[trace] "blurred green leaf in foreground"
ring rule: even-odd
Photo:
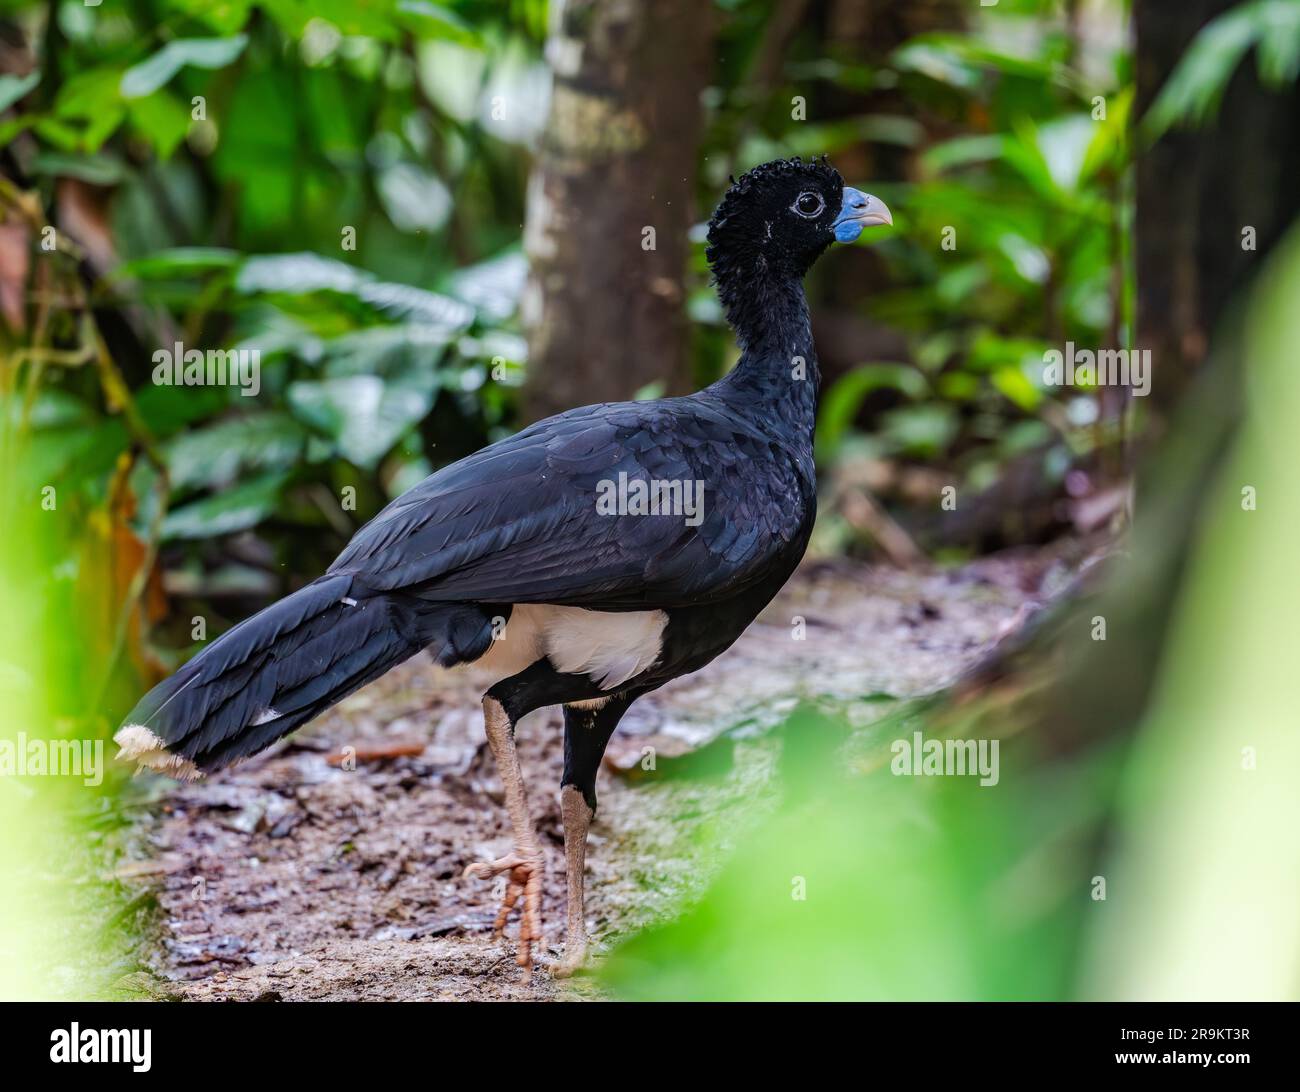
[[[840,746],[848,730],[809,712],[797,713],[785,727],[784,803],[725,866],[701,902],[677,921],[633,939],[614,952],[603,973],[616,992],[633,999],[1295,999],[1300,978],[1300,809],[1293,778],[1300,765],[1300,675],[1295,671],[1293,638],[1300,605],[1294,571],[1300,516],[1295,506],[1294,469],[1300,462],[1300,375],[1291,364],[1300,334],[1300,235],[1294,232],[1259,281],[1247,323],[1248,413],[1233,449],[1206,483],[1205,522],[1196,528],[1162,663],[1134,667],[1158,672],[1149,707],[1136,715],[1135,734],[1098,723],[1095,736],[1067,756],[1050,717],[1023,719],[996,708],[978,723],[967,711],[947,709],[941,720],[888,718],[873,729],[871,772],[847,778]],[[987,788],[968,777],[891,777],[890,741],[945,722],[959,737],[1002,735],[1000,782]],[[1049,707],[1065,708],[1086,687],[1106,686],[1084,638]],[[1143,559],[1155,548],[1151,505],[1139,510],[1132,557]],[[1111,573],[1111,595],[1130,594],[1141,568],[1133,561]]]

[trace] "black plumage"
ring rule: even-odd
[[[208,772],[255,753],[423,648],[447,666],[483,658],[493,645],[496,624],[526,604],[643,616],[638,628],[659,637],[634,674],[609,688],[598,670],[566,670],[563,655],[543,655],[492,686],[485,697],[489,732],[508,790],[514,745],[492,731],[498,707],[511,725],[533,708],[566,704],[564,779],[582,801],[566,802],[566,833],[585,842],[598,764],[618,719],[636,697],[708,662],[731,644],[791,575],[807,545],[816,510],[812,439],[819,378],[801,276],[846,225],[889,221],[861,213],[873,199],[847,189],[829,164],[794,160],[765,164],[733,183],[710,223],[708,254],[724,309],[743,351],[737,367],[721,381],[689,397],[582,407],[543,421],[437,472],[397,499],[362,528],[323,577],[226,633],[141,701],[118,736],[127,757],[173,771]],[[697,517],[598,512],[599,491],[622,476],[624,481],[699,483],[703,491]],[[512,807],[517,852],[482,873],[509,871],[517,897],[540,872],[540,851]],[[526,906],[520,961],[541,929]],[[572,912],[575,847],[570,847],[570,946],[581,947]],[[566,618],[567,633],[594,614]]]

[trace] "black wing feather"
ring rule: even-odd
[[[392,503],[356,534],[329,572],[358,574],[375,590],[408,590],[439,601],[567,604],[599,609],[665,608],[726,598],[764,576],[767,566],[804,527],[812,496],[812,460],[765,435],[722,403],[699,397],[590,406],[548,419],[432,475]],[[601,515],[596,506],[600,481],[616,481],[621,472],[630,479],[703,482],[703,521],[688,527],[682,515]]]

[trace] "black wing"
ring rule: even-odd
[[[329,571],[354,573],[375,590],[413,589],[430,600],[555,603],[606,609],[678,606],[726,598],[765,576],[794,539],[806,534],[813,498],[811,459],[777,444],[718,401],[698,397],[584,407],[541,422],[437,472],[395,500],[359,531]],[[680,515],[603,515],[596,511],[601,482],[616,482],[621,472],[630,480],[703,482],[702,520],[693,527]]]

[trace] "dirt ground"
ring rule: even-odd
[[[490,934],[500,883],[461,879],[467,863],[507,852],[511,843],[498,779],[484,741],[476,682],[469,672],[442,672],[422,656],[399,668],[268,753],[208,781],[166,789],[135,840],[134,855],[118,872],[155,892],[161,912],[147,955],[155,994],[192,1000],[579,999],[602,996],[595,978],[553,979],[563,933],[563,859],[558,787],[561,765],[561,719],[557,709],[534,712],[519,727],[520,755],[548,862],[543,911],[546,941],[530,976],[515,967],[512,942]],[[1045,553],[995,557],[950,572],[925,574],[841,563],[809,563],[732,650],[703,670],[640,700],[626,716],[606,758],[588,856],[588,915],[594,954],[646,924],[672,915],[702,891],[724,853],[770,801],[775,743],[764,733],[804,699],[858,718],[875,718],[885,702],[862,703],[864,695],[917,696],[945,685],[1008,630],[1024,602],[1049,596],[1066,578],[1066,564]],[[350,770],[329,762],[332,753],[406,743],[417,754],[359,762]]]

